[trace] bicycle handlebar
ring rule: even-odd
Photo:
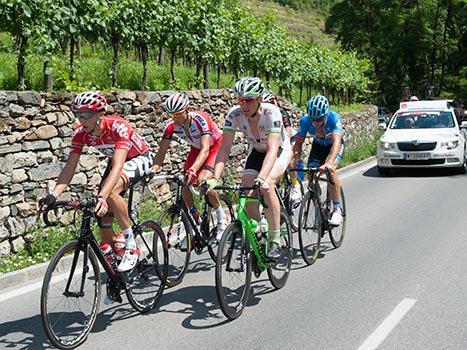
[[[49,212],[56,209],[63,208],[67,210],[76,209],[90,209],[94,207],[97,203],[95,199],[87,199],[80,201],[57,201],[49,206],[47,208],[42,214],[43,222],[48,226],[55,226],[59,223],[50,220],[49,216]]]
[[[308,172],[314,174],[318,173],[319,172],[319,168],[290,168],[285,171],[290,172]],[[326,179],[322,179],[321,177],[318,178],[319,180],[328,182],[332,185],[335,185],[335,183],[332,178],[331,170],[328,168],[326,168],[325,171]]]

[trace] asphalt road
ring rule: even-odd
[[[467,252],[467,221],[464,207],[467,196],[467,175],[451,175],[444,171],[411,171],[384,178],[377,176],[376,165],[372,163],[342,175],[346,195],[348,216],[346,237],[341,248],[333,250],[326,235],[323,254],[313,266],[307,268],[301,260],[296,234],[294,245],[297,249],[289,281],[282,290],[274,291],[265,273],[253,281],[253,293],[242,316],[233,322],[228,322],[219,309],[214,287],[214,267],[207,254],[194,257],[189,272],[180,286],[166,290],[156,310],[145,316],[135,313],[126,301],[122,304],[102,305],[96,324],[82,349],[97,349],[129,347],[136,349],[355,349],[467,349],[467,296],[466,258]],[[41,349],[48,346],[40,319],[39,304],[40,291],[33,284],[29,293],[18,287],[15,296],[4,299],[0,290],[0,349]]]

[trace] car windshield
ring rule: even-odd
[[[451,112],[403,112],[397,114],[393,119],[389,128],[392,129],[421,129],[444,128],[451,128],[456,127]]]

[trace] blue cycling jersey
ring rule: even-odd
[[[332,136],[334,134],[343,134],[343,131],[341,119],[342,119],[341,115],[331,110],[326,118],[326,122],[324,126],[325,136],[324,138],[317,138],[316,135],[317,131],[315,126],[313,125],[312,120],[308,115],[304,115],[299,121],[299,127],[300,129],[295,138],[300,138],[305,139],[308,133],[313,137],[313,141],[321,145],[330,145],[333,143]]]

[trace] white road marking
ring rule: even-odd
[[[417,300],[413,299],[406,298],[401,301],[396,307],[393,311],[365,341],[357,350],[373,350],[378,348],[378,347],[402,319],[405,315],[415,304]]]
[[[0,303],[16,297],[20,296],[38,289],[42,287],[42,281],[39,281],[25,286],[2,294],[0,294]]]
[[[341,175],[339,175],[339,179],[342,180],[349,177],[354,176],[354,175],[363,173],[369,169],[373,168],[376,164],[376,159],[375,161],[358,167],[352,170]]]

